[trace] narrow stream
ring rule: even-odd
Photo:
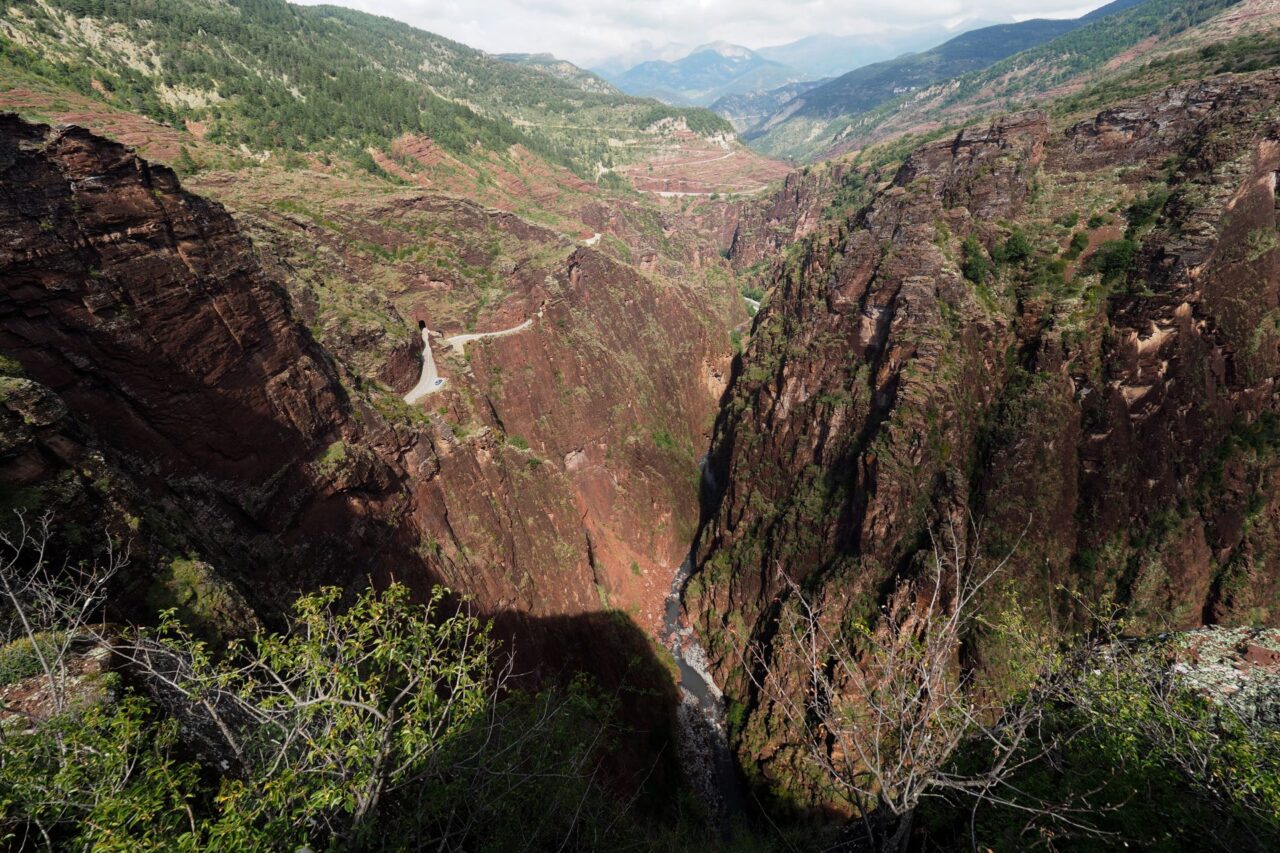
[[[709,672],[706,655],[693,630],[683,619],[682,607],[684,590],[693,568],[692,552],[680,566],[674,578],[665,603],[663,639],[675,660],[680,676],[679,688],[681,703],[677,711],[681,759],[691,783],[704,800],[715,818],[726,828],[732,819],[745,813],[745,796],[728,741],[724,697]],[[704,478],[710,479],[705,456],[699,465]]]

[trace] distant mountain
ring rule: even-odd
[[[564,60],[559,59],[550,53],[507,53],[497,55],[498,59],[513,64],[542,71],[573,84],[584,91],[599,94],[620,94],[618,89],[596,74]]]
[[[932,49],[859,68],[811,90],[785,104],[749,136],[760,150],[787,157],[816,152],[830,136],[829,126],[869,112],[913,92],[987,68],[1001,60],[1060,37],[1100,19],[1139,5],[1144,0],[1117,0],[1077,19],[1055,20],[1036,19],[1010,24],[1001,24],[969,31]]]
[[[766,59],[748,48],[721,42],[698,47],[687,56],[675,61],[655,60],[641,63],[622,74],[611,78],[611,82],[626,93],[637,96],[654,97],[672,104],[705,106],[724,96],[769,90],[804,80],[805,74],[785,65]]]
[[[826,80],[816,80],[788,84],[769,91],[727,95],[716,100],[708,108],[729,121],[740,134],[748,131],[760,122],[772,115],[784,104],[804,93],[826,82]]]
[[[588,66],[589,70],[606,79],[612,79],[621,75],[641,63],[652,61],[664,61],[673,62],[688,56],[695,48],[688,44],[669,42],[658,46],[646,41],[641,41],[623,51],[595,61]]]
[[[995,21],[973,19],[951,28],[932,26],[909,30],[893,30],[877,33],[846,35],[816,34],[785,44],[756,49],[756,53],[769,60],[789,66],[814,79],[835,77],[868,64],[893,59],[905,53],[921,51],[969,31],[999,23]]]
[[[1177,82],[1196,65],[1190,57],[1178,60],[1173,52],[1194,53],[1202,63],[1213,55],[1198,56],[1198,51],[1231,36],[1251,34],[1259,43],[1238,53],[1239,57],[1218,70],[1249,70],[1275,63],[1263,46],[1276,33],[1273,0],[1149,0],[1111,4],[1081,19],[1082,25],[1051,41],[1013,55],[983,69],[933,85],[862,114],[826,125],[827,138],[818,140],[824,152],[853,148],[924,128],[967,123],[979,116],[1041,105],[1047,93],[1088,93],[1099,85],[1104,93],[1118,85],[1133,92],[1149,91],[1146,78]],[[1117,81],[1132,73],[1137,78]],[[1095,103],[1106,103],[1094,93]]]

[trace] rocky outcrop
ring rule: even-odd
[[[753,338],[713,447],[714,480],[724,485],[718,510],[703,532],[692,611],[714,622],[733,611],[749,626],[779,593],[780,571],[798,580],[850,559],[865,567],[850,579],[871,595],[900,562],[929,494],[964,497],[947,475],[948,467],[975,450],[980,409],[997,397],[1006,334],[937,243],[938,228],[950,221],[958,231],[977,216],[1017,215],[1026,197],[1026,184],[985,182],[975,190],[972,177],[982,169],[1008,173],[1036,167],[1049,129],[1042,116],[1031,115],[959,138],[954,157],[949,143],[922,149],[903,168],[900,179],[829,244],[814,241],[783,274],[753,330]],[[714,631],[710,648],[726,656],[722,633]]]
[[[774,257],[788,246],[810,235],[822,221],[851,169],[847,162],[833,161],[798,170],[787,175],[780,189],[764,198],[748,200],[737,204],[727,255],[733,265],[740,270]]]
[[[254,244],[221,206],[184,191],[170,171],[77,128],[48,129],[8,117],[0,128],[2,153],[0,349],[16,360],[5,405],[14,413],[2,475],[42,500],[62,474],[76,479],[88,522],[98,479],[121,507],[114,524],[156,547],[138,560],[138,602],[160,600],[146,591],[173,574],[173,559],[194,560],[233,580],[256,605],[285,603],[303,587],[394,576],[419,586],[444,581],[489,611],[538,617],[575,616],[619,607],[656,633],[663,599],[697,525],[696,458],[707,439],[728,364],[728,322],[699,287],[643,275],[601,250],[578,248],[552,230],[465,201],[419,194],[360,202],[319,215],[300,201],[280,206],[275,218],[247,217]],[[411,409],[398,396],[416,381],[421,358],[418,318],[451,332],[526,325],[521,333],[436,352],[448,390]],[[31,407],[62,414],[31,420]]]
[[[0,236],[0,279],[0,349],[19,362],[26,375],[57,393],[87,442],[147,494],[152,514],[181,516],[181,523],[142,520],[143,536],[185,527],[185,543],[251,588],[259,601],[278,601],[301,586],[340,581],[412,559],[410,539],[398,534],[391,506],[402,475],[372,452],[351,465],[340,482],[329,475],[322,460],[334,445],[376,444],[323,352],[293,319],[283,290],[263,273],[244,238],[223,208],[182,191],[173,173],[76,127],[55,130],[0,117]],[[59,466],[74,467],[74,455],[62,454]]]
[[[742,706],[737,738],[743,760],[767,780],[809,800],[785,720],[766,704],[740,667],[748,648],[769,660],[780,616],[796,605],[784,575],[825,605],[833,624],[873,617],[897,579],[914,575],[929,557],[929,532],[974,514],[983,527],[982,546],[990,556],[1013,555],[1005,574],[1031,613],[1065,631],[1080,617],[1069,602],[1109,596],[1127,606],[1138,627],[1189,627],[1212,621],[1280,623],[1277,483],[1280,272],[1276,187],[1279,75],[1263,74],[1242,80],[1226,77],[1138,99],[1061,133],[1035,113],[1009,117],[918,149],[870,204],[828,235],[823,227],[772,272],[771,290],[717,426],[711,459],[713,484],[686,604],[729,695]],[[1076,228],[1090,236],[1090,251],[1076,272],[1057,256]],[[1089,254],[1127,259],[1102,281]],[[994,274],[966,262],[975,242]],[[984,652],[977,639],[969,653],[980,666]]]
[[[417,507],[444,515],[454,541],[468,551],[464,561],[446,544],[444,557],[459,560],[458,571],[475,579],[475,566],[487,566],[487,596],[507,607],[540,614],[581,613],[620,606],[656,634],[666,591],[696,529],[698,509],[695,488],[698,450],[704,446],[721,389],[711,377],[727,372],[727,337],[714,319],[701,315],[698,293],[678,284],[659,285],[593,248],[581,248],[541,285],[544,303],[525,332],[469,343],[465,367],[455,355],[445,358],[444,369],[476,395],[476,432],[441,445],[439,478],[414,480]]]
[[[173,173],[77,127],[52,129],[3,115],[0,124],[0,491],[5,506],[53,512],[67,536],[58,549],[91,557],[102,530],[131,543],[133,560],[110,600],[119,615],[143,620],[160,608],[178,607],[192,627],[217,639],[272,622],[300,591],[329,583],[355,588],[397,579],[418,590],[443,582],[497,620],[499,635],[514,639],[522,673],[532,681],[593,673],[607,692],[642,691],[620,713],[629,733],[611,758],[611,775],[623,789],[672,773],[669,743],[674,686],[649,645],[660,624],[662,603],[697,526],[697,451],[705,445],[728,366],[728,324],[699,288],[648,276],[602,251],[575,246],[553,231],[467,202],[424,195],[367,201],[336,229],[353,239],[344,247],[301,202],[281,206],[283,222],[248,217],[254,243],[222,206],[181,189]],[[419,311],[434,322],[521,324],[519,333],[436,350],[448,389],[413,408],[399,396],[415,378],[409,368]],[[401,262],[395,279],[369,257]]]

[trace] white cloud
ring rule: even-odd
[[[1036,17],[1075,17],[1103,4],[1104,0],[571,0],[569,0],[336,0],[340,4],[393,18],[490,52],[550,52],[585,66],[611,55],[628,52],[639,44],[662,45],[672,42],[689,46],[721,39],[755,48],[789,42],[807,35],[873,33],[932,25],[952,25],[965,19],[1008,20]],[[293,0],[310,5],[335,0]]]

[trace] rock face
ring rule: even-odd
[[[824,219],[824,214],[849,170],[847,165],[839,161],[810,167],[787,175],[780,189],[763,199],[746,201],[738,205],[730,242],[727,251],[730,260],[736,268],[743,269],[774,257],[787,247],[812,233]]]
[[[132,543],[133,558],[113,601],[131,619],[176,605],[196,629],[225,638],[277,618],[300,591],[328,583],[354,588],[395,578],[419,590],[443,582],[497,620],[531,678],[593,673],[606,691],[643,691],[622,713],[630,733],[609,761],[619,787],[660,784],[675,770],[669,743],[674,687],[640,628],[659,629],[663,598],[697,528],[697,450],[706,444],[728,366],[728,324],[698,289],[661,279],[511,215],[440,197],[377,200],[351,215],[360,243],[404,264],[408,288],[378,292],[361,274],[382,269],[325,242],[326,233],[291,206],[301,241],[328,264],[304,270],[271,224],[256,223],[254,244],[222,206],[182,190],[172,172],[75,126],[56,129],[0,115],[0,503],[55,514],[92,555],[103,530]],[[390,297],[439,319],[475,268],[511,291],[483,320],[525,327],[516,334],[436,349],[448,389],[413,408],[399,396],[417,380],[416,317],[403,317]],[[461,302],[453,322],[473,320]]]
[[[420,586],[444,581],[490,612],[540,619],[622,609],[656,631],[663,597],[697,527],[696,449],[705,446],[728,367],[728,326],[696,288],[650,277],[596,249],[578,248],[549,229],[466,202],[423,195],[354,207],[338,221],[378,257],[405,258],[385,292],[363,282],[385,280],[386,268],[338,243],[293,205],[285,222],[254,223],[255,246],[221,206],[182,190],[172,172],[78,128],[50,129],[7,117],[0,120],[0,279],[0,350],[16,361],[6,369],[6,444],[0,475],[9,486],[46,499],[64,475],[79,484],[58,509],[89,521],[97,481],[120,509],[115,523],[139,543],[137,600],[147,599],[148,575],[172,576],[171,559],[198,559],[232,580],[256,606],[280,606],[308,586],[392,577]],[[449,389],[411,410],[398,397],[418,379],[417,316],[460,324],[477,320],[456,296],[470,288],[475,269],[509,294],[479,320],[505,328],[529,321],[525,332],[435,352]],[[304,268],[282,232],[292,227],[289,239],[323,253],[313,268]]]
[[[1077,617],[1059,585],[1087,600],[1112,595],[1149,628],[1191,627],[1211,621],[1280,623],[1280,518],[1276,378],[1280,373],[1280,263],[1277,184],[1280,126],[1275,111],[1280,77],[1270,72],[1242,80],[1226,77],[1140,99],[1061,133],[1036,113],[1015,115],[918,149],[867,206],[829,235],[823,228],[772,270],[769,292],[717,426],[711,457],[713,483],[686,605],[742,722],[737,734],[742,761],[773,785],[792,785],[801,802],[810,797],[785,719],[761,699],[740,667],[747,648],[769,659],[780,615],[797,606],[782,577],[789,577],[826,606],[834,624],[873,616],[897,578],[913,576],[930,557],[928,533],[973,514],[984,529],[980,547],[993,558],[1013,553],[1006,573],[1034,614],[1067,630]],[[1075,230],[1089,239],[1079,264],[1060,256]],[[981,259],[999,258],[994,275],[966,263],[976,243]],[[1106,280],[1089,272],[1120,256]]]
[[[205,554],[256,588],[263,601],[318,580],[344,582],[362,562],[372,573],[413,556],[409,541],[378,519],[393,518],[391,500],[403,475],[369,452],[337,482],[327,475],[322,459],[329,447],[372,443],[326,355],[292,318],[285,293],[258,266],[249,245],[223,209],[182,191],[171,171],[141,161],[123,148],[75,128],[54,131],[7,116],[0,118],[0,165],[5,193],[0,203],[0,279],[0,349],[17,360],[29,376],[55,392],[76,420],[84,441],[101,451],[141,489],[151,494],[157,513],[179,515]],[[58,468],[77,464],[56,442],[45,447]],[[273,564],[272,574],[249,573],[252,565]]]
[[[707,378],[726,369],[714,326],[698,316],[693,294],[679,286],[661,287],[596,250],[583,247],[541,285],[542,304],[527,331],[468,344],[465,369],[456,355],[444,360],[452,380],[475,394],[469,435],[439,442],[439,460],[423,454],[420,465],[439,464],[439,476],[413,478],[415,505],[424,530],[442,518],[441,553],[460,584],[484,584],[483,598],[504,607],[538,614],[587,613],[620,606],[656,632],[666,585],[686,553],[697,524],[697,451],[709,429],[719,391]],[[464,400],[448,403],[464,411]]]

